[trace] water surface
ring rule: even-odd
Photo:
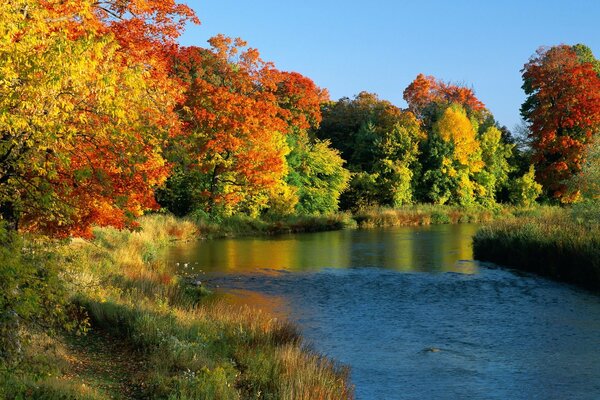
[[[198,274],[223,290],[236,302],[251,304],[288,317],[298,323],[304,336],[315,349],[350,366],[357,399],[600,399],[600,298],[596,295],[570,286],[476,262],[472,260],[471,237],[477,227],[472,225],[445,225],[429,227],[334,232],[277,237],[219,240],[182,245],[172,249],[169,259],[184,273]]]

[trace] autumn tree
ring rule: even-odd
[[[586,146],[597,132],[600,126],[600,78],[594,69],[596,65],[590,60],[591,54],[580,45],[574,47],[561,45],[548,48],[540,48],[523,69],[523,89],[528,97],[521,107],[521,113],[528,125],[533,149],[533,160],[539,181],[548,195],[563,202],[573,201],[577,196],[577,192],[568,192],[567,180],[581,171]]]
[[[161,137],[177,129],[177,119],[172,109],[179,94],[177,85],[171,81],[158,79],[165,76],[161,57],[155,56],[156,49],[170,46],[184,20],[194,17],[190,9],[170,2],[91,2],[39,1],[12,2],[0,9],[0,156],[0,211],[2,218],[15,228],[19,222],[22,228],[40,230],[61,235],[72,234],[89,235],[90,224],[124,226],[145,209],[154,208],[153,187],[166,179],[167,169],[160,153]]]
[[[473,117],[480,123],[490,117],[491,115],[484,105],[475,95],[474,91],[470,88],[441,81],[432,76],[426,76],[420,73],[409,85],[403,92],[404,99],[408,104],[408,109],[412,112],[423,122],[426,129],[430,129],[435,122],[435,118],[440,115],[440,110],[445,110],[450,104],[458,104],[462,106],[470,118]]]
[[[424,170],[421,190],[431,202],[441,204],[450,203],[468,206],[475,203],[477,196],[481,195],[483,190],[480,184],[475,181],[474,176],[481,171],[485,165],[482,159],[481,147],[477,135],[477,131],[463,107],[457,104],[453,104],[444,111],[437,121],[429,135],[425,148],[425,161],[423,166]]]
[[[167,153],[174,164],[174,174],[169,178],[166,188],[158,192],[159,202],[180,215],[197,209],[215,215],[229,215],[241,213],[257,216],[268,209],[273,214],[284,214],[302,210],[331,210],[337,203],[337,197],[312,208],[307,204],[308,191],[316,198],[315,191],[329,191],[318,179],[332,178],[331,187],[344,186],[345,180],[342,173],[340,183],[336,183],[337,170],[343,163],[326,143],[309,139],[307,131],[318,126],[321,120],[320,103],[328,99],[327,92],[317,87],[312,80],[298,73],[279,71],[272,63],[264,62],[256,49],[248,48],[244,41],[219,35],[210,40],[211,48],[205,49],[196,47],[182,48],[172,60],[172,73],[186,89],[185,98],[177,108],[183,124],[183,139],[175,138],[168,144]],[[316,178],[317,172],[312,169],[323,167],[322,178]],[[310,163],[308,168],[297,163],[299,159]],[[288,166],[292,165],[302,169],[294,172]],[[315,148],[326,153],[322,155],[315,154]]]
[[[272,66],[261,61],[257,50],[245,48],[245,42],[220,35],[210,39],[212,50],[195,47],[182,48],[174,58],[173,72],[186,88],[185,99],[177,109],[184,124],[184,141],[174,140],[174,146],[183,146],[183,150],[170,148],[171,159],[175,160],[181,157],[181,152],[188,154],[190,158],[184,168],[199,172],[198,179],[194,184],[199,188],[196,206],[212,213],[230,214],[243,210],[255,215],[268,201],[268,192],[282,183],[287,170],[285,156],[289,151],[285,138],[287,127],[274,93],[278,88],[270,70]]]

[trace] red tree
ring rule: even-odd
[[[528,97],[521,108],[522,115],[528,123],[534,151],[533,160],[536,166],[537,178],[550,195],[565,202],[572,200],[566,189],[566,180],[581,171],[584,150],[587,144],[600,127],[600,79],[594,70],[592,62],[582,62],[572,47],[564,45],[547,48],[540,48],[522,70],[524,83],[523,88]]]

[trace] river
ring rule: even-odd
[[[316,350],[350,367],[358,399],[600,399],[600,296],[578,288],[473,260],[471,238],[478,227],[467,224],[342,231],[263,238],[225,239],[177,245],[170,250],[169,259],[184,274],[199,275],[231,302],[254,305],[295,321],[306,340]]]

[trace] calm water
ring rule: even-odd
[[[173,248],[169,256],[172,263],[180,262],[180,272],[201,276],[227,295],[230,301],[255,305],[298,322],[306,339],[319,351],[351,367],[358,399],[600,399],[600,297],[570,286],[472,261],[471,237],[477,227],[468,225],[445,225],[426,228],[402,228],[295,235],[266,239],[220,240],[189,244]]]

